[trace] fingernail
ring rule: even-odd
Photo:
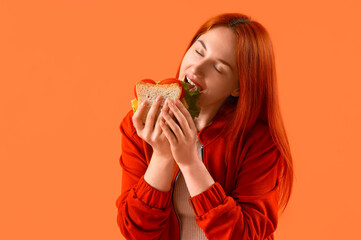
[[[156,102],[160,102],[161,96],[159,96],[156,98]]]
[[[141,104],[143,107],[146,103],[146,100],[144,100]]]
[[[172,101],[169,101],[169,103],[173,108],[174,104]]]

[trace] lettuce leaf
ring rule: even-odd
[[[200,93],[198,89],[191,91],[189,91],[189,84],[185,82],[181,81],[183,85],[185,91],[184,98],[186,101],[189,107],[188,110],[193,119],[196,117],[198,117],[200,112],[200,108],[197,104],[197,103],[199,96]]]

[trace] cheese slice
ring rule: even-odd
[[[135,113],[138,107],[138,100],[137,99],[133,99],[132,101],[131,99],[131,103],[133,110],[133,115]]]

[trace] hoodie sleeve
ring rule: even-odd
[[[269,133],[262,130],[251,136],[245,145],[244,152],[238,161],[243,161],[237,173],[236,184],[231,196],[227,196],[224,190],[220,184],[216,182],[208,189],[201,193],[191,198],[192,205],[196,215],[196,222],[203,230],[208,239],[250,239],[254,240],[267,239],[274,239],[273,234],[277,226],[278,212],[278,192],[277,188],[278,174],[278,166],[281,156]]]
[[[122,134],[121,143],[122,141],[122,152],[120,158],[120,163],[122,170],[122,174],[121,195],[117,198],[116,203],[118,210],[117,223],[123,235],[128,239],[160,239],[160,237],[168,226],[168,220],[171,210],[171,199],[172,191],[166,192],[159,191],[148,184],[144,179],[144,175],[148,166],[146,155],[146,144],[137,134],[132,122],[132,111],[130,111],[123,120],[120,126],[120,130]]]

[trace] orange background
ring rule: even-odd
[[[222,12],[240,12],[249,15],[267,28],[271,35],[275,50],[281,107],[294,158],[296,179],[292,198],[286,211],[281,217],[276,233],[277,240],[332,239],[353,239],[358,236],[361,212],[360,182],[361,86],[360,61],[361,52],[360,5],[357,0],[329,1],[302,0],[297,2],[286,0],[241,1],[237,0],[227,1],[138,1],[124,3],[116,0],[90,1],[38,1],[0,0],[0,162],[0,239],[122,239],[116,220],[115,200],[120,193],[121,169],[118,162],[121,151],[119,123],[130,108],[134,82],[143,78],[163,79],[174,76],[186,47],[197,28],[208,18]]]

